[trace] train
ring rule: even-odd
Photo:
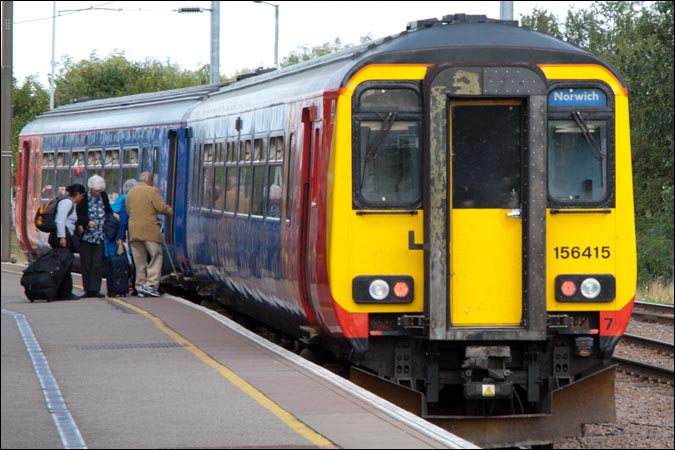
[[[619,73],[603,59],[553,37],[519,26],[517,22],[453,13],[442,18],[411,21],[401,33],[278,70],[260,70],[231,82],[115,98],[87,100],[59,107],[35,118],[19,133],[15,225],[21,248],[33,258],[47,247],[46,235],[36,230],[32,220],[38,206],[72,182],[84,183],[94,173],[104,177],[113,200],[125,180],[148,170],[175,215],[162,219],[165,250],[175,267],[166,267],[165,282],[189,289],[292,339],[296,350],[315,355],[320,352],[350,364],[359,375],[385,381],[391,401],[408,398],[411,410],[484,447],[550,443],[562,435],[579,434],[581,424],[614,419],[614,370],[610,358],[630,319],[636,291],[636,250],[627,87]]]

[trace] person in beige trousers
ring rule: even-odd
[[[129,218],[128,224],[130,245],[136,268],[136,289],[139,297],[151,296],[156,297],[161,295],[158,290],[163,262],[161,225],[156,214],[172,215],[173,211],[171,207],[165,203],[161,197],[159,189],[153,186],[153,180],[151,172],[142,172],[139,178],[139,184],[131,189],[126,196],[125,205]]]

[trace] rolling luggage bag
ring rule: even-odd
[[[26,296],[31,302],[35,300],[45,300],[50,301],[68,295],[72,287],[72,282],[62,284],[66,276],[70,277],[70,271],[74,258],[71,252],[65,248],[55,248],[50,251],[35,261],[26,269],[25,269],[21,278],[21,283],[24,287]],[[64,292],[58,292],[61,287]]]
[[[107,259],[107,269],[106,274],[107,292],[108,296],[126,296],[129,292],[129,276],[131,269],[127,254],[109,256]]]

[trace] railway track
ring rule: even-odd
[[[658,366],[634,360],[618,357],[614,357],[611,359],[619,365],[619,370],[632,375],[672,385],[674,384],[674,372],[675,371]]]
[[[618,364],[620,370],[632,375],[672,385],[674,384],[674,370],[646,361],[640,359],[645,357],[645,350],[655,352],[657,356],[661,356],[666,358],[673,358],[674,352],[674,343],[626,333],[622,337],[622,344],[632,349],[628,354],[624,353],[620,356],[615,356],[611,359]],[[629,357],[634,354],[638,354],[638,358]]]
[[[643,321],[660,323],[672,326],[674,325],[674,309],[673,305],[669,305],[645,302],[640,302],[636,301],[634,305],[632,316],[637,319]]]
[[[633,345],[645,348],[649,348],[657,351],[665,355],[669,355],[672,357],[674,354],[674,345],[673,343],[636,335],[627,333],[623,334],[622,341],[629,345]]]

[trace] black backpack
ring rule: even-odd
[[[39,207],[35,215],[34,222],[38,230],[48,233],[56,232],[56,225],[55,220],[58,204],[63,198],[60,199],[51,199]],[[68,215],[72,213],[72,207],[71,210]]]

